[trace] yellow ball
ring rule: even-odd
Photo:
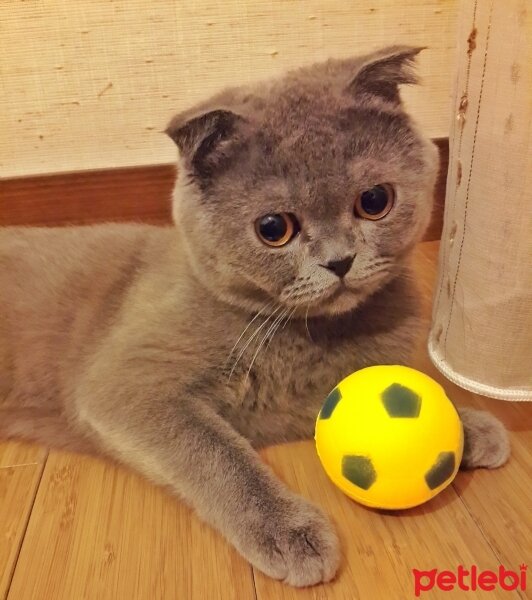
[[[341,490],[356,501],[373,508],[400,509],[412,507],[428,501],[451,483],[458,471],[463,449],[463,428],[457,412],[440,385],[430,377],[416,370],[402,366],[374,366],[357,371],[343,380],[334,388],[325,401],[316,421],[315,440],[319,457],[328,476]]]

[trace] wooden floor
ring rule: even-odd
[[[369,511],[346,498],[329,482],[317,460],[312,441],[275,447],[262,452],[265,459],[288,485],[322,506],[336,522],[342,541],[344,559],[338,578],[331,584],[303,590],[293,590],[254,571],[221,537],[197,520],[189,509],[136,475],[100,460],[18,443],[0,443],[0,599],[19,600],[160,600],[271,599],[400,600],[414,597],[412,569],[455,569],[459,565],[476,565],[481,569],[497,569],[500,564],[515,570],[532,559],[531,501],[532,404],[489,400],[464,391],[443,380],[428,361],[424,347],[422,339],[413,365],[440,379],[455,402],[489,409],[500,417],[511,432],[513,454],[510,464],[496,471],[460,472],[453,484],[429,504],[396,515]],[[416,259],[428,313],[438,244],[429,241],[418,248]],[[421,598],[532,598],[532,592],[431,591]]]

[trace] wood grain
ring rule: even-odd
[[[15,441],[0,441],[0,468],[8,467],[29,466],[40,464],[44,462],[46,458],[47,452],[44,448],[36,445]]]
[[[171,195],[175,177],[175,168],[172,164],[128,169],[112,169],[74,173],[66,173],[50,176],[27,177],[0,181],[0,225],[44,225],[48,226],[65,225],[78,225],[112,221],[134,221],[157,224],[166,224],[171,222]]]
[[[328,479],[318,461],[312,441],[267,449],[262,455],[279,476],[293,489],[321,506],[336,523],[343,547],[343,565],[337,578],[330,585],[300,590],[290,588],[255,571],[255,580],[258,600],[304,600],[400,599],[413,597],[413,580],[412,569],[456,569],[458,564],[477,565],[482,569],[498,568],[498,561],[475,522],[452,486],[448,488],[428,504],[399,513],[369,510],[348,499]],[[453,598],[448,592],[433,590],[429,598]],[[486,597],[485,594],[470,592],[468,598]]]
[[[63,173],[51,176],[28,177],[0,180],[0,225],[66,225],[87,224],[111,221],[135,221],[156,224],[167,224],[171,222],[171,195],[176,173],[173,164],[125,169],[113,169],[75,173]],[[424,239],[431,240],[439,239],[441,234],[448,159],[448,144],[446,139],[436,139],[440,153],[440,171],[436,187],[433,217]]]
[[[366,0],[362,2],[295,0],[288,2],[277,0],[160,0],[151,3],[144,0],[95,0],[28,2],[5,0],[0,3],[2,93],[0,97],[0,176],[9,177],[173,162],[175,145],[161,132],[175,112],[181,111],[227,86],[250,83],[320,59],[358,55],[386,45],[402,43],[429,47],[418,59],[423,85],[409,87],[403,91],[408,106],[426,131],[433,137],[449,136],[449,93],[455,55],[455,28],[458,0],[411,0],[399,3],[395,0]]]
[[[517,571],[521,563],[529,563],[532,553],[531,484],[530,474],[532,437],[530,429],[532,421],[532,407],[528,405],[523,412],[521,427],[528,427],[528,431],[512,431],[512,455],[510,465],[495,472],[483,470],[466,473],[452,484],[501,563]],[[500,407],[492,412],[499,413],[501,420],[507,424],[518,411],[514,406]],[[485,405],[484,399],[475,396],[475,403],[481,406]]]
[[[47,452],[43,448],[15,442],[0,443],[0,599],[5,599],[9,587],[37,490]]]
[[[9,600],[33,600],[38,598],[58,600],[89,599],[107,600],[180,598],[194,600],[241,600],[255,597],[250,566],[211,529],[199,522],[183,504],[130,472],[105,462],[73,454],[52,452],[48,459],[8,596]]]

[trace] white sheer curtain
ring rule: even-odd
[[[433,321],[429,342],[429,353],[436,366],[450,379],[462,387],[484,395],[507,400],[532,400],[532,157],[531,134],[532,80],[531,30],[532,14],[530,3],[524,0],[484,0],[477,2],[462,0],[459,18],[459,37],[450,146],[450,158],[444,225],[440,253],[439,278],[434,301]]]

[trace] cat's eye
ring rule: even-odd
[[[286,245],[299,231],[300,227],[295,216],[289,213],[276,213],[265,215],[257,220],[255,224],[255,230],[260,240],[267,245],[274,247],[280,247]]]
[[[366,219],[373,220],[378,220],[383,218],[389,213],[393,206],[395,198],[394,188],[389,184],[378,184],[369,189],[364,191],[357,196],[355,203],[355,212],[356,216]]]

